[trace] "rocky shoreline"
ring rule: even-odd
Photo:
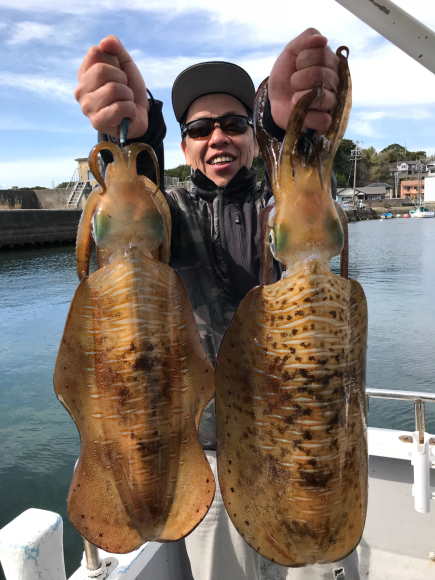
[[[415,207],[411,206],[399,207],[380,207],[363,209],[359,209],[351,210],[352,209],[345,210],[348,221],[350,223],[361,221],[380,219],[383,214],[388,212],[392,214],[392,218],[403,217],[404,214],[408,214]],[[434,204],[426,204],[430,209],[434,209]]]

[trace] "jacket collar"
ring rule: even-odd
[[[194,186],[192,193],[195,197],[199,197],[206,201],[211,202],[218,194],[222,194],[225,198],[240,199],[254,192],[257,187],[257,170],[254,168],[248,169],[243,165],[224,188],[220,188],[209,178],[198,169],[193,172],[191,179]]]

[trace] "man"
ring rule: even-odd
[[[253,132],[252,115],[254,87],[249,75],[239,67],[229,63],[213,62],[199,64],[182,72],[174,83],[172,99],[175,114],[182,131],[181,148],[192,171],[193,192],[175,188],[165,192],[172,218],[171,266],[178,272],[187,290],[206,352],[215,365],[220,343],[238,305],[249,290],[260,283],[259,244],[259,214],[273,196],[266,182],[257,186],[257,175],[251,164],[259,151]],[[108,36],[89,50],[79,70],[79,84],[74,94],[102,140],[118,142],[118,128],[123,118],[128,117],[130,121],[127,143],[139,140],[152,146],[158,155],[162,184],[164,167],[163,140],[166,130],[161,111],[162,104],[147,96],[145,83],[133,60],[116,37]],[[319,83],[325,84],[321,101],[315,101],[305,120],[306,127],[325,134],[331,122],[330,112],[335,105],[338,82],[338,59],[327,45],[327,39],[314,29],[308,29],[287,45],[274,64],[269,81],[269,102],[266,107],[264,121],[267,131],[282,140],[291,110],[300,97]],[[215,499],[205,519],[185,540],[194,580],[256,580],[259,576],[259,558],[237,532],[226,514],[217,483]],[[205,410],[200,425],[200,438],[217,480],[214,405],[213,401]],[[143,154],[138,157],[138,172],[156,180],[150,157]],[[112,161],[108,152],[102,152],[104,164]],[[275,264],[275,279],[280,274]]]

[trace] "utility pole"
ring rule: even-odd
[[[357,162],[357,161],[361,159],[361,149],[358,148],[358,141],[356,141],[356,144],[355,149],[351,149],[351,156],[354,160],[354,174],[353,191],[353,195],[352,202],[353,206],[355,206],[356,184]]]
[[[421,193],[422,186],[421,188],[422,182],[422,168],[420,163],[418,166],[418,187],[419,205],[423,204],[422,203],[421,196],[422,191]]]
[[[395,198],[397,199],[399,196],[398,192],[399,186],[399,181],[400,183],[399,177],[399,173],[397,170],[394,174],[395,182]]]

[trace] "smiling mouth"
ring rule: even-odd
[[[221,165],[226,164],[235,160],[235,158],[231,156],[220,156],[213,158],[209,163],[212,165]]]

